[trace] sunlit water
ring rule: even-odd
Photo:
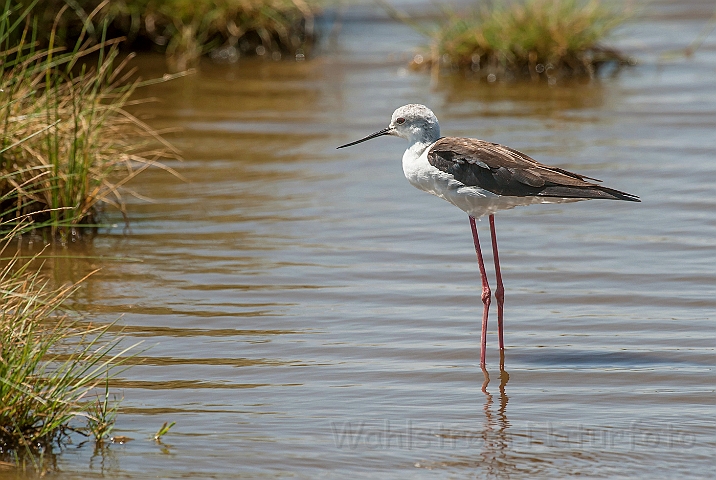
[[[641,65],[587,86],[490,85],[445,78],[432,90],[429,76],[405,71],[406,61],[424,40],[409,28],[388,22],[349,20],[315,60],[301,63],[249,60],[228,66],[204,64],[196,75],[144,90],[164,100],[138,109],[155,128],[182,128],[168,137],[183,150],[184,162],[171,164],[189,181],[185,183],[160,170],[143,173],[133,187],[154,202],[130,201],[131,232],[118,227],[99,236],[90,247],[57,254],[89,256],[88,260],[53,260],[57,279],[76,279],[101,266],[76,297],[76,306],[95,322],[119,322],[130,344],[143,341],[137,364],[113,381],[114,390],[124,398],[114,433],[135,439],[95,454],[89,445],[64,450],[57,467],[68,476],[120,478],[348,477],[369,478],[534,478],[638,476],[645,478],[708,477],[716,466],[716,198],[716,38],[711,35],[692,58],[660,58],[662,52],[689,44],[712,12],[709,2],[676,5],[652,3],[645,18],[620,30],[616,43],[641,60]],[[488,337],[488,384],[479,365],[480,282],[466,215],[448,204],[409,186],[399,165],[405,141],[386,137],[338,152],[334,147],[385,127],[394,108],[410,102],[426,103],[438,114],[445,135],[472,136],[508,144],[542,161],[605,180],[606,185],[642,196],[643,203],[597,201],[517,209],[499,214],[496,221],[506,292],[506,370],[500,373],[494,308]],[[164,421],[177,423],[160,446],[149,439]],[[138,62],[160,75],[161,58],[149,57]],[[489,243],[487,221],[479,222],[484,245]]]

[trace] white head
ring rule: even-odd
[[[423,105],[417,104],[409,104],[396,109],[392,115],[391,122],[388,127],[372,134],[357,141],[337,147],[342,148],[358,144],[376,137],[386,135],[391,135],[407,139],[410,145],[418,143],[428,145],[434,142],[440,138],[440,128],[437,118],[431,110]]]

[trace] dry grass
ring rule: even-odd
[[[627,18],[626,11],[597,0],[526,0],[522,2],[507,2],[495,1],[467,14],[448,12],[432,37],[430,52],[415,57],[414,66],[462,70],[492,81],[503,78],[519,78],[546,79],[553,83],[557,78],[567,76],[594,76],[600,67],[607,63],[623,64],[628,60],[615,50],[601,45],[606,36]]]

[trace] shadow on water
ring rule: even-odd
[[[543,367],[553,367],[563,369],[615,369],[634,370],[662,368],[701,368],[713,366],[707,363],[696,362],[681,355],[674,355],[670,352],[636,351],[600,351],[584,348],[577,350],[570,350],[551,347],[547,348],[540,348],[528,351],[515,352],[514,359],[525,364]]]

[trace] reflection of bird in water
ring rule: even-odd
[[[488,370],[482,365],[483,378],[482,391],[486,397],[483,406],[484,419],[480,416],[469,420],[469,427],[456,430],[449,430],[439,436],[454,447],[458,445],[458,441],[463,440],[468,450],[464,453],[455,455],[450,459],[431,463],[419,464],[419,466],[431,469],[457,468],[461,471],[477,472],[474,476],[478,478],[508,478],[513,473],[519,473],[518,461],[515,455],[515,447],[510,429],[511,425],[507,416],[507,406],[509,398],[506,393],[506,386],[510,378],[509,374],[504,368],[504,352],[500,352],[499,389],[499,404],[495,410],[495,400],[493,395],[488,389],[491,380]]]
[[[338,147],[342,148],[384,135],[391,135],[407,139],[409,144],[402,161],[405,177],[416,187],[446,200],[468,213],[481,274],[483,310],[481,345],[481,366],[485,364],[487,324],[491,295],[479,242],[475,219],[489,214],[489,219],[497,285],[495,295],[498,305],[498,335],[500,351],[504,351],[503,326],[504,288],[502,283],[493,215],[500,210],[538,203],[560,203],[591,199],[610,199],[639,202],[637,196],[592,183],[598,180],[555,167],[544,165],[526,155],[511,148],[477,139],[440,136],[440,128],[436,116],[426,106],[413,104],[401,107],[394,111],[389,127],[361,139]]]
[[[510,424],[507,418],[506,409],[509,398],[506,394],[506,386],[509,380],[509,374],[504,368],[504,351],[500,350],[500,364],[499,405],[496,416],[493,410],[493,396],[487,389],[490,382],[489,373],[483,364],[482,368],[484,379],[482,390],[485,395],[484,411],[485,415],[485,422],[482,434],[483,446],[481,454],[482,459],[481,463],[490,477],[504,478],[504,470],[510,464],[506,460],[510,441],[509,428]]]

